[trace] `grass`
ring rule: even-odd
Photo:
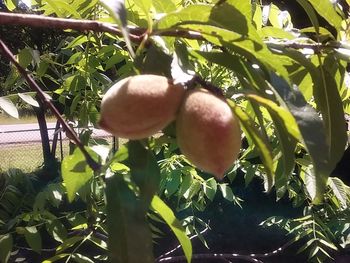
[[[12,168],[16,168],[20,169],[25,172],[31,172],[35,170],[43,164],[43,159],[42,148],[41,143],[22,143],[20,144],[3,145],[0,149],[0,171],[6,171]],[[63,146],[63,150],[64,156],[68,154],[68,142],[64,140]],[[56,155],[60,160],[60,149],[58,145]]]
[[[3,113],[0,113],[0,125],[5,125],[18,124],[37,123],[37,119],[35,116],[31,115],[24,115],[19,117],[21,118],[18,119],[11,117]],[[50,116],[46,118],[47,123],[48,122],[54,122],[56,121],[55,117],[51,116]]]
[[[20,169],[24,172],[33,172],[43,164],[42,146],[40,142],[31,142],[29,143],[23,143],[13,144],[1,145],[0,150],[0,171],[6,172],[11,168],[16,168]],[[69,154],[69,144],[68,140],[62,140],[63,158]],[[56,152],[56,158],[61,159],[61,151],[59,142],[58,141]],[[112,137],[106,138],[109,144],[112,145]],[[119,143],[121,144],[125,143],[125,140],[120,140]]]
[[[1,145],[0,148],[0,172],[9,170],[11,168],[16,168],[20,169],[24,172],[31,172],[35,170],[43,164],[43,160],[42,147],[40,142],[32,142],[28,143],[24,143]],[[37,123],[36,117],[32,115],[24,115],[18,119],[10,117],[3,113],[0,113],[0,125],[16,124]],[[68,155],[69,149],[69,144],[67,140],[63,140],[63,156]],[[57,145],[56,156],[60,160],[60,146],[59,141]],[[47,122],[52,122],[57,121],[52,115],[46,118]],[[108,141],[111,146],[112,144],[112,139],[109,137]],[[125,143],[125,140],[120,140],[120,144]]]

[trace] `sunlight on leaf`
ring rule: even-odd
[[[185,230],[177,219],[172,211],[158,196],[154,196],[151,203],[151,208],[159,214],[173,231],[177,238],[180,243],[186,257],[188,263],[191,262],[192,254],[192,247],[191,242],[187,235]]]

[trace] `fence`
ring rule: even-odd
[[[0,171],[5,171],[11,168],[18,168],[26,172],[30,172],[40,167],[43,163],[43,156],[40,131],[37,124],[21,124],[19,125],[0,125]],[[51,147],[57,159],[60,160],[69,153],[69,140],[61,129],[56,130],[55,123],[48,123],[48,133]],[[92,138],[98,140],[105,140],[111,148],[116,148],[116,142],[112,136],[102,130],[92,129]],[[57,145],[53,144],[55,133],[57,137]],[[77,128],[74,129],[78,132]]]

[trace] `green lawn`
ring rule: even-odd
[[[22,170],[25,172],[30,172],[34,171],[43,164],[42,146],[40,142],[31,142],[29,143],[25,143],[2,145],[0,148],[0,171],[6,171],[11,168],[17,168]],[[68,140],[62,140],[63,158],[69,154],[69,144]],[[61,157],[61,151],[59,142],[58,141],[56,152],[56,156],[60,161]],[[108,144],[112,146],[112,137],[107,138]],[[125,140],[119,140],[121,144],[125,143]]]
[[[0,171],[6,171],[11,168],[17,168],[22,170],[25,172],[31,172],[35,170],[43,164],[43,160],[42,149],[41,143],[23,143],[19,144],[4,145],[0,147]],[[66,140],[63,144],[63,148],[64,156],[68,154],[68,143]],[[60,149],[58,145],[56,155],[60,160]]]
[[[18,119],[11,117],[3,113],[0,113],[0,125],[20,124],[35,123],[37,122],[37,118],[34,116],[30,116],[26,115],[22,116]],[[54,122],[56,121],[55,117],[51,116],[50,116],[46,118],[47,122]]]
[[[31,172],[35,170],[43,164],[42,146],[40,142],[31,142],[29,143],[25,143],[2,145],[0,147],[0,171],[6,171],[11,168],[17,168],[22,170],[25,172]],[[0,113],[0,125],[15,124],[36,123],[37,121],[36,116],[25,116],[18,119],[12,118],[7,116],[3,113]],[[63,140],[63,156],[68,155],[69,149],[69,144],[67,140]],[[61,155],[61,154],[59,141],[57,145],[56,156],[59,160]],[[47,118],[47,122],[53,122],[57,120],[52,116]],[[112,136],[108,140],[109,144],[112,145]],[[125,143],[125,140],[120,140],[121,144]]]

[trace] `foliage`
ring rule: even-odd
[[[327,1],[297,0],[309,16],[312,26],[300,29],[293,28],[292,15],[274,5],[261,6],[258,1],[162,1],[158,0],[128,1],[115,1],[114,6],[105,0],[102,4],[97,1],[72,0],[68,1],[37,1],[33,8],[44,15],[75,19],[87,19],[120,24],[121,36],[93,31],[76,33],[70,30],[53,52],[47,52],[28,46],[18,52],[17,59],[52,96],[66,120],[77,121],[81,130],[79,136],[94,160],[103,165],[101,171],[92,171],[78,148],[62,162],[62,179],[33,192],[35,199],[24,205],[19,200],[23,197],[16,183],[6,185],[1,196],[2,211],[15,214],[1,214],[0,258],[6,263],[10,252],[25,242],[35,252],[43,251],[42,239],[48,234],[54,241],[54,249],[45,262],[54,262],[62,259],[80,262],[93,262],[106,261],[108,256],[113,262],[153,262],[152,241],[159,233],[157,221],[165,221],[173,231],[181,244],[188,263],[191,259],[192,248],[186,232],[200,234],[196,222],[205,225],[196,215],[195,211],[203,211],[219,192],[228,200],[241,207],[241,200],[231,189],[238,171],[244,171],[246,186],[255,177],[262,178],[266,192],[275,191],[277,199],[288,198],[297,207],[304,206],[304,214],[299,218],[284,218],[272,217],[263,222],[264,227],[276,225],[289,233],[290,242],[302,242],[300,251],[307,251],[310,261],[321,262],[338,250],[348,247],[350,189],[338,178],[329,176],[341,158],[348,143],[345,114],[350,114],[350,96],[346,66],[349,61],[348,36],[349,21],[340,7]],[[233,111],[241,122],[244,142],[239,160],[235,163],[224,182],[217,182],[209,175],[194,168],[178,150],[173,123],[162,134],[138,142],[130,141],[115,153],[91,139],[89,125],[97,125],[101,97],[113,81],[138,73],[151,73],[163,75],[188,84],[194,80],[206,88],[220,87]],[[27,85],[13,66],[1,87],[17,93]],[[10,96],[0,97],[0,108],[15,117],[19,114]],[[189,216],[180,222],[162,199],[166,200],[176,211],[191,211]],[[33,94],[20,93],[19,97],[26,103],[37,107]],[[327,29],[318,23],[320,15],[329,22]],[[96,249],[96,253],[87,250],[91,245]]]

